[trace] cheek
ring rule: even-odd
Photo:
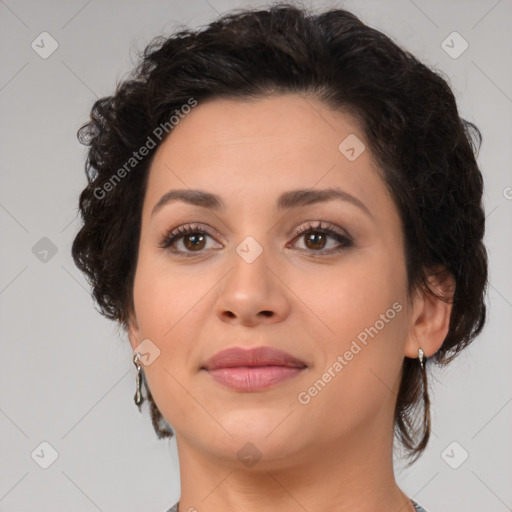
[[[187,366],[191,349],[197,337],[190,329],[190,325],[202,325],[196,322],[197,309],[201,304],[200,299],[205,293],[198,286],[198,282],[172,268],[169,264],[163,265],[160,258],[151,258],[140,254],[134,281],[134,303],[139,330],[138,334],[139,342],[148,338],[159,349],[159,356],[149,365],[144,368],[145,376],[154,399],[164,417],[173,424],[181,418],[186,418],[193,406],[180,384],[186,382],[190,370]]]
[[[287,278],[293,285],[293,293],[308,307],[305,308],[298,303],[297,309],[304,310],[311,322],[317,326],[319,335],[326,341],[327,345],[337,349],[342,347],[366,328],[372,325],[397,302],[402,303],[405,285],[400,265],[391,263],[395,256],[370,248],[349,253],[336,264],[310,266],[299,269],[298,275],[289,274]],[[397,314],[396,310],[391,310],[388,316],[393,318],[391,323],[396,323]],[[388,322],[385,330],[390,331]]]
[[[325,407],[332,400],[354,410],[369,410],[383,401],[396,386],[402,363],[407,324],[405,296],[405,279],[400,264],[391,265],[392,255],[376,253],[375,257],[356,255],[339,266],[319,269],[308,283],[302,280],[300,286],[294,290],[316,315],[310,317],[318,327],[317,333],[310,332],[318,351],[315,356],[318,363],[310,378],[311,385],[317,380],[323,398],[317,401],[318,406],[325,401]]]
[[[386,294],[376,295],[369,301],[346,301],[343,295],[337,299],[345,305],[346,309],[333,311],[331,326],[336,335],[324,335],[318,342],[317,364],[301,390],[300,403],[305,405],[305,411],[317,418],[317,422],[331,425],[330,429],[338,435],[345,429],[347,433],[371,421],[378,412],[395,400],[400,377],[403,358],[403,338],[405,330],[405,308],[401,301],[391,302]],[[337,298],[332,297],[333,303]]]
[[[178,330],[182,325],[194,320],[194,312],[200,306],[200,302],[208,287],[207,281],[200,275],[195,275],[193,271],[181,271],[177,265],[172,265],[161,254],[156,257],[146,257],[140,256],[134,283],[134,303],[139,325],[140,335],[158,340],[162,343],[168,343],[174,331]]]

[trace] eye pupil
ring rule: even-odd
[[[205,239],[204,235],[195,233],[197,234],[191,234],[184,237],[184,244],[187,248],[188,249],[202,249],[204,246]],[[191,242],[191,245],[188,243]]]
[[[316,249],[323,248],[325,244],[325,234],[316,232],[311,232],[306,238],[306,244],[309,248]],[[313,247],[309,246],[309,242],[313,242]],[[320,247],[317,245],[320,240]]]

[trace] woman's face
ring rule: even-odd
[[[150,355],[144,371],[155,402],[176,433],[179,444],[220,459],[234,460],[246,451],[264,454],[259,464],[276,467],[280,460],[292,461],[336,447],[356,448],[358,442],[373,443],[390,440],[394,408],[404,356],[417,357],[418,343],[410,337],[411,311],[407,304],[404,244],[399,213],[376,169],[360,128],[350,116],[332,111],[319,101],[292,94],[249,102],[216,100],[198,104],[174,129],[158,149],[152,162],[143,209],[139,252],[133,292],[135,310],[131,320],[130,341],[135,350],[144,339],[143,351]],[[223,349],[235,347],[246,349],[264,346],[282,350],[304,363],[303,369],[240,368],[215,372],[236,379],[241,387],[274,369],[277,376],[290,376],[266,387],[234,388],[203,368],[209,358]],[[209,201],[184,200],[201,197],[192,191],[215,195],[220,207]],[[160,202],[165,193],[180,190],[183,198]],[[341,195],[319,195],[327,188]],[[171,230],[178,236],[172,241],[167,237]]]

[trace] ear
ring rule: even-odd
[[[409,334],[405,347],[405,356],[411,358],[418,358],[418,348],[422,348],[427,358],[435,354],[441,347],[448,333],[453,299],[455,288],[455,281],[453,277],[447,270],[438,267],[430,272],[428,276],[429,286],[437,295],[441,295],[445,300],[435,297],[423,288],[416,291],[413,300],[413,304]]]
[[[132,308],[129,313],[127,328],[127,332],[129,340],[133,351],[140,344],[139,337],[139,327],[136,318],[135,313]]]

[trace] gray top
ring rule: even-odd
[[[411,501],[417,512],[427,512],[427,511],[413,500],[411,498]],[[179,502],[174,505],[174,506],[170,508],[167,512],[178,512],[178,508]]]

